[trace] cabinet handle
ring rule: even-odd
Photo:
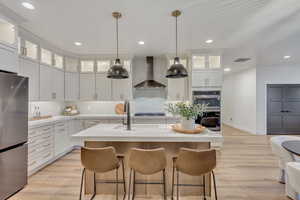
[[[51,127],[44,129],[43,130],[43,131],[47,131],[51,129]]]
[[[41,138],[43,139],[47,139],[51,137],[52,136],[47,136],[45,137]]]

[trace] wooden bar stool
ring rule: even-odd
[[[128,199],[130,200],[130,194],[132,174],[133,172],[133,194],[132,199],[136,198],[135,197],[135,192],[136,184],[159,184],[163,185],[163,196],[165,200],[167,199],[166,194],[166,174],[165,170],[167,161],[166,160],[166,156],[165,149],[163,148],[159,148],[150,150],[146,150],[142,149],[132,148],[130,151],[129,161],[130,173],[129,182],[129,186]],[[159,172],[162,172],[162,182],[136,182],[136,172],[137,172],[143,175],[152,175]]]
[[[79,200],[81,200],[82,194],[83,181],[86,169],[87,170],[92,171],[94,174],[94,192],[91,198],[91,200],[95,197],[96,193],[96,183],[116,184],[116,199],[118,199],[118,185],[119,183],[123,184],[124,188],[124,195],[123,199],[125,199],[126,195],[125,175],[124,164],[124,156],[120,155],[117,155],[114,147],[96,148],[90,148],[82,147],[81,150],[81,162],[84,168],[82,172]],[[108,172],[113,170],[116,170],[116,180],[108,181],[96,181],[96,173],[103,173]],[[120,162],[122,166],[123,180],[119,181],[118,177],[118,173],[120,165]]]
[[[215,169],[216,165],[216,150],[196,150],[184,148],[181,148],[177,157],[173,158],[173,162],[172,185],[172,200],[173,200],[174,192],[174,186],[177,186],[177,200],[179,199],[179,186],[196,186],[203,187],[204,193],[204,199],[206,199],[205,194],[205,174],[211,173],[213,177],[215,195],[215,199],[217,200],[217,194],[215,176],[213,169]],[[179,172],[192,176],[203,176],[203,185],[189,184],[180,184],[179,181]],[[175,169],[177,172],[177,184],[175,184]]]

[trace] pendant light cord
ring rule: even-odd
[[[117,48],[117,58],[119,58],[119,51],[118,53],[119,47],[119,41],[118,28],[118,18],[116,18],[116,34]]]
[[[178,57],[178,30],[177,23],[178,25],[177,18],[178,18],[176,15],[176,57]]]

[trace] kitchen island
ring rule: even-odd
[[[176,155],[181,147],[197,149],[210,149],[212,144],[218,144],[220,147],[223,142],[223,137],[220,133],[207,130],[200,134],[195,134],[189,135],[185,134],[175,133],[168,124],[132,124],[132,130],[128,131],[125,126],[118,124],[100,124],[82,131],[72,136],[76,143],[88,147],[98,147],[115,146],[117,153],[125,155],[125,170],[127,180],[128,178],[128,157],[130,148],[134,147],[148,149],[163,147],[166,149],[167,159],[167,191],[170,196],[171,189],[172,158]],[[149,185],[138,185],[136,189],[137,195],[141,194],[146,195],[161,194],[161,186]],[[106,194],[115,194],[115,185],[109,185],[97,184],[97,193]],[[93,176],[91,172],[87,172],[85,179],[85,192],[90,195],[93,191]],[[203,192],[201,188],[195,187],[191,187],[180,192],[180,195],[198,195]],[[181,176],[181,183],[191,183],[202,184],[202,178],[198,177]],[[159,173],[155,175],[147,177],[141,175],[137,175],[137,180],[156,181],[161,181],[161,174]],[[115,176],[114,172],[102,175],[98,174],[96,179],[113,179]],[[210,175],[206,175],[206,185],[210,186]],[[206,194],[210,196],[210,187],[207,187],[206,190]],[[120,186],[120,195],[123,193]]]

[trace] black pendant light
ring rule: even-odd
[[[118,21],[121,17],[122,16],[121,13],[117,12],[113,12],[112,15],[116,20],[116,32],[117,50],[116,59],[112,66],[109,69],[107,73],[107,78],[116,79],[127,79],[129,76],[128,71],[123,67],[119,58],[119,54],[118,50],[119,46],[118,29]]]
[[[174,62],[171,66],[167,71],[166,77],[169,78],[183,78],[188,76],[188,73],[186,69],[180,62],[180,60],[178,56],[178,35],[177,20],[178,16],[180,16],[182,11],[176,10],[172,12],[172,16],[175,17],[176,21],[176,57],[174,58]]]

